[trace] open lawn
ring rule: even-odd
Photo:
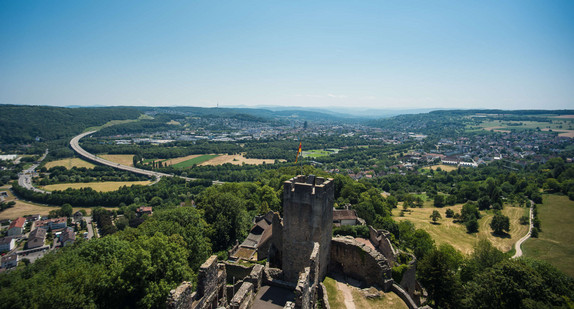
[[[462,208],[462,204],[440,208],[433,207],[426,203],[424,208],[412,208],[406,212],[404,217],[399,216],[402,207],[400,204],[397,209],[393,209],[393,215],[397,221],[407,220],[411,221],[417,228],[423,229],[428,232],[435,241],[437,245],[444,243],[450,244],[464,254],[471,254],[476,243],[482,239],[487,239],[495,246],[504,252],[510,251],[516,241],[526,234],[528,229],[528,225],[520,225],[519,220],[525,213],[525,208],[506,206],[502,212],[510,218],[510,233],[508,237],[502,237],[494,236],[489,225],[494,215],[492,212],[481,212],[482,217],[479,221],[479,232],[474,234],[468,234],[464,225],[458,223],[454,223],[452,218],[446,218],[446,209],[451,209],[456,213],[460,213]],[[436,225],[431,223],[430,215],[434,210],[438,210],[442,217]]]
[[[569,200],[566,196],[554,195],[543,195],[543,205],[538,205],[539,217],[541,221],[541,231],[538,238],[530,238],[522,245],[523,251],[525,256],[534,258],[546,261],[568,274],[569,276],[574,277],[574,231],[572,228],[572,222],[574,222],[574,201]]]
[[[355,308],[364,308],[371,309],[379,308],[402,309],[408,308],[406,304],[393,292],[385,293],[372,287],[367,290],[371,294],[380,293],[381,297],[377,299],[366,299],[364,291],[354,286],[327,276],[323,282],[327,290],[327,295],[330,308],[335,309],[344,309],[348,307],[344,304],[346,298],[348,303],[352,301]]]
[[[102,192],[117,191],[121,186],[142,185],[148,185],[152,183],[151,181],[136,181],[134,182],[101,182],[79,183],[66,183],[49,185],[41,187],[41,189],[48,191],[64,190],[70,188],[74,189],[85,188],[91,188],[97,191]]]
[[[106,154],[104,155],[98,155],[98,157],[117,163],[128,166],[133,166],[133,159],[134,155],[114,155]]]
[[[57,166],[63,166],[68,169],[70,169],[73,167],[78,167],[93,168],[95,165],[87,161],[83,160],[79,158],[66,158],[60,160],[48,162],[44,165],[47,169]]]

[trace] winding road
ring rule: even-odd
[[[46,157],[48,153],[48,149],[47,148],[43,156],[33,165],[19,174],[18,183],[20,186],[33,191],[40,193],[46,194],[50,194],[52,192],[41,190],[37,188],[32,185],[32,178],[34,174],[35,170],[39,165]]]
[[[171,174],[161,173],[124,165],[101,158],[84,150],[79,144],[80,139],[86,136],[93,134],[98,131],[89,131],[76,136],[70,140],[70,144],[72,148],[76,153],[90,161],[109,166],[114,168],[148,176],[152,177],[156,177],[158,180],[162,177],[179,177],[181,176],[175,176]],[[195,178],[181,177],[187,181],[198,180]],[[221,184],[224,182],[216,181],[211,182],[214,184]]]
[[[527,234],[515,243],[515,253],[513,257],[511,258],[518,258],[522,256],[523,254],[522,249],[521,251],[521,246],[523,242],[530,238],[533,227],[533,211],[534,203],[531,199],[530,202],[531,205],[530,208],[529,226],[529,230]]]

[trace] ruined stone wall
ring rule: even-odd
[[[318,243],[314,243],[314,247],[310,256],[308,257],[309,261],[308,266],[299,274],[299,278],[295,290],[295,308],[300,309],[308,309],[315,308],[317,304],[317,300],[319,281],[319,267],[318,258],[319,260],[320,247]]]
[[[230,303],[230,309],[244,309],[251,308],[254,298],[254,293],[255,293],[253,284],[249,282],[244,282],[236,293],[233,297]]]
[[[363,244],[358,242],[353,237],[337,237],[332,239],[331,246],[331,254],[329,267],[329,271],[334,272],[340,272],[363,282],[368,286],[377,285],[381,287],[384,291],[389,291],[392,284],[392,274],[389,262],[381,253]]]
[[[309,257],[313,249],[313,243],[318,242],[320,246],[319,259],[319,275],[322,279],[326,274],[330,253],[330,242],[332,234],[334,191],[332,182],[319,177],[311,176],[298,176],[284,183],[284,201],[283,208],[284,212],[283,219],[282,267],[287,281],[297,281],[300,273],[307,266]]]
[[[175,289],[171,291],[166,304],[169,309],[205,309],[210,308],[223,307],[227,305],[226,284],[226,273],[225,264],[217,264],[217,256],[213,255],[207,261],[202,264],[198,273],[198,287],[196,292],[192,292],[192,285],[188,282],[184,282]]]
[[[417,261],[415,256],[414,255],[410,255],[412,260],[408,263],[409,267],[404,273],[400,283],[400,285],[415,301],[416,303],[415,291],[416,293],[416,275]]]
[[[253,270],[253,266],[248,267],[246,266],[239,265],[235,263],[223,262],[225,264],[226,272],[226,280],[228,284],[232,284],[235,282],[242,280],[248,276],[251,272]]]
[[[371,242],[375,245],[376,249],[384,255],[386,259],[394,263],[396,260],[396,255],[398,254],[392,245],[389,238],[391,234],[387,231],[383,230],[377,230],[370,226],[369,225],[369,230],[370,238]]]

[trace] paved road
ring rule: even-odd
[[[84,217],[84,219],[86,222],[88,233],[87,238],[90,239],[94,237],[94,233],[91,222],[92,222],[92,217]]]
[[[521,251],[521,246],[523,242],[530,238],[533,227],[533,211],[534,203],[531,199],[530,202],[531,205],[530,210],[530,218],[529,230],[527,234],[515,243],[515,253],[513,257],[511,258],[518,258],[522,256],[523,254],[522,249]]]
[[[23,171],[19,174],[18,184],[26,189],[41,193],[48,194],[52,193],[50,192],[42,190],[41,190],[37,188],[32,185],[32,177],[34,176],[35,170],[39,165],[41,161],[43,161],[46,157],[48,153],[48,149],[46,149],[46,151],[43,156],[39,159],[37,163],[33,165],[29,168]]]
[[[84,137],[92,134],[97,131],[90,131],[81,134],[73,138],[70,142],[72,149],[81,156],[91,161],[95,162],[112,167],[118,169],[128,171],[135,173],[146,175],[151,177],[155,177],[158,179],[162,177],[179,177],[171,174],[161,173],[124,165],[101,158],[84,150],[79,144],[80,139]],[[188,181],[198,180],[193,178],[181,177]],[[213,181],[213,184],[220,184],[223,182],[217,181]]]

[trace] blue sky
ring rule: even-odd
[[[224,1],[0,1],[0,104],[61,105],[99,105],[200,106],[267,105],[396,109],[415,108],[456,108],[555,109],[574,108],[574,1]]]

